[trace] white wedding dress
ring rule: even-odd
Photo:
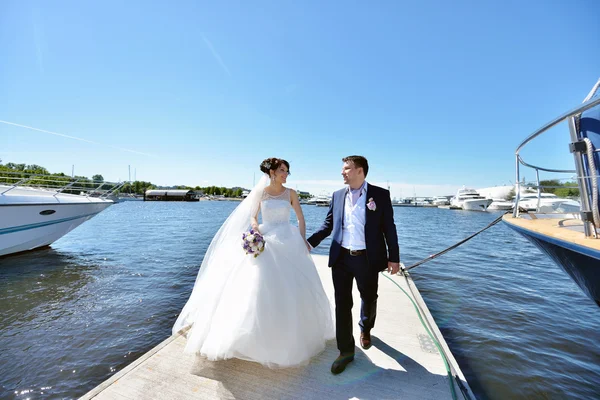
[[[173,329],[174,333],[188,326],[186,352],[195,352],[211,360],[235,358],[257,362],[272,368],[289,367],[307,364],[312,357],[324,349],[326,341],[335,336],[331,305],[326,295],[312,259],[298,228],[290,223],[290,192],[288,188],[280,196],[274,197],[261,190],[260,207],[263,223],[259,228],[265,239],[265,250],[257,257],[246,255],[242,248],[241,239],[242,232],[226,232],[225,236],[236,235],[235,240],[222,241],[218,248],[208,252],[206,256],[213,258],[206,263],[208,269],[204,275],[198,278],[192,294]]]

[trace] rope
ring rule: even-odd
[[[484,231],[495,225],[502,220],[503,214],[488,225],[484,228],[477,232],[464,239],[442,251],[438,253],[432,255],[410,266],[403,268],[403,271],[407,271],[420,265],[436,258],[461,245]]]

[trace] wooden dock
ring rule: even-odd
[[[259,364],[235,359],[213,362],[183,352],[186,338],[181,335],[173,335],[82,397],[81,399],[158,399],[162,400],[177,399],[326,399],[428,399],[435,400],[452,399],[453,388],[457,399],[475,399],[465,379],[411,278],[408,274],[390,277],[394,282],[380,275],[377,323],[372,332],[373,345],[368,351],[358,347],[360,297],[354,285],[354,313],[356,346],[356,358],[341,375],[332,375],[330,371],[331,362],[338,356],[335,340],[329,342],[324,352],[313,359],[307,367],[282,369],[269,369]],[[327,257],[314,255],[314,259],[328,297],[333,300],[333,287],[330,270],[327,266]],[[419,314],[446,356],[448,367],[420,319]],[[452,378],[448,375],[447,369],[451,370]]]
[[[455,206],[451,205],[439,205],[441,206],[436,206],[441,209],[458,210],[462,210],[462,207]]]

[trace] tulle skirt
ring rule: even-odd
[[[202,286],[194,289],[197,295],[192,297],[186,306],[189,315],[184,319],[193,323],[187,334],[186,352],[195,352],[211,360],[237,358],[257,362],[272,368],[306,365],[311,358],[323,350],[327,341],[335,336],[331,304],[324,290],[315,266],[297,227],[287,223],[274,225],[264,224],[259,227],[265,239],[265,250],[256,258],[243,252],[240,244],[224,252],[216,252],[215,256],[227,254],[229,265],[220,273],[211,270],[212,280],[209,276],[195,284]]]

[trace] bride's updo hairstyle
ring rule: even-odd
[[[288,169],[288,175],[292,173],[289,172],[290,167],[288,161],[282,159],[276,158],[266,158],[260,165],[260,170],[265,173],[265,174],[270,175],[270,170],[276,171],[283,163]]]

